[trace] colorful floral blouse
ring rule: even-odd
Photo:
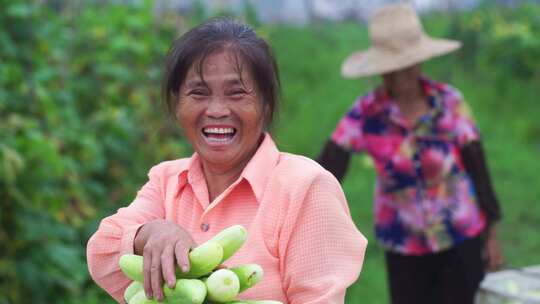
[[[486,224],[485,213],[478,208],[473,182],[466,172],[459,151],[462,146],[480,137],[468,107],[459,91],[449,85],[422,78],[421,82],[431,109],[413,125],[404,118],[397,105],[383,89],[378,89],[358,99],[339,123],[332,136],[332,141],[350,152],[367,152],[373,159],[377,175],[374,208],[376,237],[383,247],[391,251],[409,255],[420,255],[436,252],[450,248],[468,238],[476,237],[484,228]]]

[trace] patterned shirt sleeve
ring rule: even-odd
[[[455,130],[457,137],[457,142],[459,147],[462,147],[471,142],[480,140],[480,134],[470,107],[468,103],[464,99],[462,93],[458,90],[454,88],[450,87],[448,94],[448,99],[451,105],[450,107],[454,117],[455,126]]]
[[[363,117],[361,111],[362,101],[366,98],[359,98],[342,118],[338,124],[331,137],[331,140],[339,146],[348,151],[357,153],[364,151],[363,131],[362,133],[363,121]]]

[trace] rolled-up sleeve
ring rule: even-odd
[[[90,274],[95,282],[119,302],[122,302],[123,292],[131,281],[119,270],[118,261],[121,255],[133,253],[133,244],[136,233],[141,226],[150,221],[160,218],[164,218],[164,204],[161,179],[158,166],[150,169],[148,182],[139,190],[135,199],[129,206],[119,209],[116,214],[107,217],[102,220],[97,231],[91,237],[87,245],[87,261]]]
[[[358,279],[362,266],[367,243],[366,238],[359,232],[351,218],[343,192],[337,180],[329,174],[321,174],[316,177],[303,198],[299,197],[295,198],[303,201],[290,211],[282,228],[280,240],[280,254],[283,258],[281,264],[284,288],[290,304],[323,304],[344,303],[346,290],[351,285]]]

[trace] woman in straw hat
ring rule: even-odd
[[[406,4],[393,4],[378,10],[370,21],[369,29],[372,45],[367,51],[357,52],[347,58],[342,67],[342,75],[347,78],[382,75],[382,86],[358,99],[340,121],[318,158],[319,162],[341,180],[344,176],[352,153],[366,151],[373,159],[377,174],[377,183],[374,206],[376,239],[386,250],[386,262],[392,303],[461,303],[473,303],[474,295],[484,275],[484,268],[495,269],[501,266],[502,258],[496,236],[496,223],[501,217],[500,209],[490,182],[478,130],[459,91],[449,85],[431,80],[421,74],[421,62],[453,51],[461,47],[458,41],[430,38],[425,34],[414,10]]]

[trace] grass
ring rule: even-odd
[[[537,117],[540,117],[540,111],[536,105],[536,93],[533,84],[514,79],[509,75],[499,76],[496,66],[480,66],[472,70],[460,62],[459,57],[454,54],[430,61],[424,65],[425,72],[432,78],[451,83],[462,91],[473,110],[484,139],[484,143],[496,191],[503,209],[504,217],[499,229],[504,254],[508,265],[514,267],[539,264],[540,233],[538,229],[540,220],[540,181],[539,174],[540,135]],[[358,95],[365,93],[377,83],[378,79],[345,80],[340,77],[339,70],[342,60],[351,52],[368,46],[367,31],[356,24],[327,24],[306,28],[282,27],[263,28],[260,32],[269,39],[277,56],[282,76],[283,94],[280,116],[273,133],[281,150],[315,157],[324,142],[332,132],[337,122]],[[354,220],[369,242],[361,278],[348,290],[347,303],[388,303],[388,295],[383,251],[377,244],[373,234],[372,203],[375,174],[366,156],[356,156],[353,160],[343,185]],[[438,19],[434,18],[425,25],[429,30],[431,21],[436,35],[443,36],[445,28]]]

